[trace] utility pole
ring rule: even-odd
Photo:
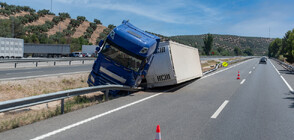
[[[14,38],[14,21],[15,21],[13,16],[12,21],[13,19],[12,24],[12,38]]]
[[[53,14],[52,7],[52,0],[51,1],[51,11]]]

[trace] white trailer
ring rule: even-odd
[[[82,45],[82,53],[87,53],[93,56],[97,55],[96,54],[96,47],[99,47],[96,45]]]
[[[147,84],[147,88],[166,86],[173,85],[185,82],[202,76],[202,71],[199,54],[198,49],[171,41],[167,41],[165,42],[160,42],[159,47],[157,52],[154,56],[153,60],[149,68],[148,72],[146,76]]]
[[[23,57],[24,44],[24,40],[23,39],[9,38],[1,38],[0,36],[0,58],[19,58]]]

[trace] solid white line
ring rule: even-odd
[[[240,83],[241,84],[243,84],[246,80],[247,79],[243,79]]]
[[[64,73],[54,74],[42,75],[38,75],[32,76],[20,77],[10,78],[0,79],[0,81],[15,80],[27,79],[34,78],[46,77],[53,76],[67,75],[72,74],[82,73],[87,72],[91,72],[89,71],[81,71],[79,72]]]
[[[250,75],[252,71],[249,71],[249,73]]]
[[[56,134],[67,130],[72,128],[83,124],[99,118],[104,116],[118,111],[131,106],[147,100],[155,97],[163,93],[163,92],[162,92],[142,99],[131,103],[120,107],[106,112],[92,117],[81,121],[67,126],[56,130],[43,135],[37,137],[30,140],[40,140],[51,136]],[[250,61],[248,60],[247,60],[243,62],[235,65],[226,69],[224,69],[215,73],[205,76],[200,79],[202,79],[206,78],[220,72],[222,72],[231,68],[237,66],[241,64]],[[218,115],[221,111],[223,109],[219,109],[221,108],[225,108],[223,107],[228,103],[227,99],[214,115],[213,116],[217,117]],[[165,91],[163,91],[165,92],[173,90],[175,88],[170,89]],[[218,111],[219,113],[217,113]]]
[[[289,88],[290,92],[294,93],[294,90],[292,88],[284,78],[276,68],[272,63],[273,62],[269,61],[276,71],[280,76],[281,78],[287,86]]]
[[[72,128],[83,124],[91,121],[104,116],[123,109],[128,107],[139,103],[155,97],[163,93],[157,93],[157,94],[147,97],[137,101],[131,103],[120,107],[106,112],[92,117],[84,120],[67,126],[48,133],[37,137],[30,140],[40,140],[45,138],[56,134]]]
[[[229,101],[227,100],[226,99],[223,103],[216,111],[216,112],[210,117],[214,119],[218,117],[218,116],[227,104]]]

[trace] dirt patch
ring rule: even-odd
[[[24,11],[19,12],[21,13],[16,13],[14,16],[18,17],[16,16],[22,16],[29,15],[31,13]]]
[[[84,33],[85,31],[86,33],[86,29],[90,26],[90,22],[86,21],[85,21],[81,24],[80,25],[77,29],[76,27],[76,31],[72,36],[73,38],[77,38],[83,35]]]
[[[63,30],[67,28],[70,22],[70,19],[68,18],[64,20],[65,21],[60,22],[56,25],[53,25],[55,26],[46,33],[50,36],[51,35],[57,34],[55,33],[57,32],[63,32]]]
[[[50,93],[60,91],[77,88],[88,87],[87,82],[88,74],[90,73],[82,73],[80,74],[67,75],[59,76],[45,77],[39,78],[22,80],[8,81],[1,81],[0,84],[0,101],[3,101],[15,99],[32,96],[37,95]]]
[[[39,17],[39,19],[38,20],[31,23],[26,24],[25,26],[34,25],[41,25],[45,24],[46,21],[52,21],[52,19],[56,16],[52,15],[46,15],[43,17]]]
[[[21,16],[22,16],[30,14],[29,12],[22,11],[19,13],[14,14],[16,15],[9,15],[12,16],[16,16],[14,17]],[[9,16],[0,15],[0,19],[9,19]]]
[[[93,43],[91,44],[96,44],[96,39],[100,36],[100,32],[101,34],[106,27],[100,24],[96,26],[98,27],[96,29],[91,36],[91,39],[90,37],[89,42]]]
[[[15,128],[29,124],[55,116],[60,115],[61,113],[60,102],[59,100],[59,105],[57,104],[50,106],[44,107],[40,109],[35,110],[31,110],[17,111],[5,113],[1,113],[0,118],[0,132]],[[103,102],[104,102],[104,100],[101,93],[95,94],[94,93],[90,95],[87,95],[92,97],[82,96],[78,96],[68,99],[65,100],[64,114],[65,113],[70,112],[76,110],[96,104]]]

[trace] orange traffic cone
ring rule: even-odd
[[[239,81],[240,78],[240,74],[238,70],[237,80],[238,79]]]
[[[160,129],[160,125],[157,125],[156,132],[156,136],[155,140],[161,140],[161,134]]]

